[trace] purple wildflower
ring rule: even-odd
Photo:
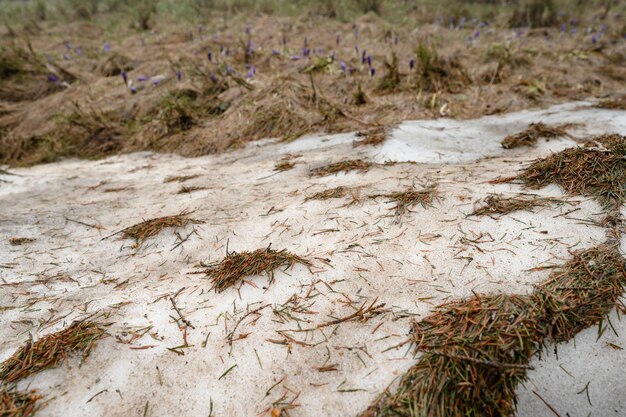
[[[373,77],[374,77],[376,71],[374,67],[373,67],[371,68],[370,69],[370,76]]]
[[[108,53],[109,52],[111,51],[111,48],[109,43],[104,43],[103,48],[104,51]]]
[[[208,51],[207,54],[207,58],[209,62],[212,62],[212,59],[213,55],[211,51]]]
[[[366,60],[369,67],[371,68],[372,66],[372,60],[371,56],[368,55]]]
[[[343,61],[340,62],[340,67],[342,72],[345,73],[347,69],[347,66],[345,62]]]
[[[137,93],[137,88],[135,86],[131,86],[130,89],[131,94],[133,94]]]
[[[308,48],[303,48],[302,51],[302,55],[306,57],[310,55],[310,49]]]
[[[278,50],[274,49],[272,49],[272,55],[280,55],[280,52]]]
[[[365,50],[362,51],[361,59],[361,63],[364,64],[367,60],[367,51]]]
[[[47,76],[48,81],[53,83],[57,83],[59,82],[59,78],[56,75],[52,74],[48,74],[48,78]]]
[[[215,75],[215,74],[212,73],[210,76],[210,80],[214,83],[217,83],[217,79]]]
[[[596,44],[598,40],[595,34],[594,37],[593,35],[591,39],[592,43],[592,44]]]
[[[414,69],[415,65],[415,59],[413,58],[411,58],[409,62],[409,65],[410,69]]]
[[[71,51],[72,49],[71,43],[69,41],[65,41],[64,44],[64,45],[68,51]]]
[[[301,56],[297,55],[292,55],[290,59],[293,61],[297,61],[301,59]]]
[[[571,28],[571,31],[569,31],[573,34],[576,34],[577,33],[577,29],[575,28]]]
[[[71,60],[71,58],[68,54],[64,54],[63,57],[65,60]]]
[[[256,73],[256,67],[252,65],[247,74],[247,78],[249,79],[253,78]]]
[[[181,82],[182,76],[182,72],[179,68],[176,72],[176,76],[179,82],[180,80]]]
[[[477,30],[474,34],[474,39],[477,39],[480,35],[480,31]]]
[[[562,24],[560,29],[562,33],[568,32],[567,31],[567,25],[564,23]]]
[[[330,56],[331,60],[331,62],[334,62],[335,60],[336,55],[335,51],[332,51]]]
[[[146,76],[139,76],[137,79],[138,82],[144,82],[148,80],[150,78]]]
[[[153,81],[153,85],[155,86],[159,86],[157,85],[159,84],[161,80],[157,78],[158,79],[154,79]]]
[[[128,77],[126,71],[122,70],[120,74],[123,79],[125,84],[128,84]]]

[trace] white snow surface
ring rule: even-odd
[[[577,144],[576,139],[602,133],[626,133],[625,112],[591,108],[588,103],[580,102],[544,109],[464,121],[445,119],[405,122],[378,148],[352,148],[353,134],[308,136],[287,144],[267,140],[230,153],[194,158],[142,152],[95,161],[70,160],[11,171],[15,176],[2,175],[0,183],[0,361],[6,359],[31,337],[35,339],[68,326],[74,320],[98,314],[111,336],[99,341],[86,360],[72,356],[63,366],[38,373],[19,383],[19,388],[35,388],[49,400],[37,416],[209,416],[269,416],[273,407],[293,401],[292,416],[351,416],[363,410],[415,361],[408,351],[393,348],[407,338],[411,321],[420,319],[446,301],[499,292],[523,294],[548,277],[550,270],[535,267],[563,264],[570,258],[570,251],[591,247],[605,241],[605,230],[593,224],[603,218],[603,209],[592,199],[564,195],[556,185],[530,191],[518,184],[489,184],[492,179],[512,175],[534,159]],[[534,390],[564,416],[626,415],[626,398],[620,371],[626,367],[626,354],[609,344],[626,348],[626,324],[613,312],[610,328],[598,340],[595,328],[558,347],[558,356],[550,353],[534,360],[529,382],[519,389],[519,416],[553,416]],[[206,263],[218,261],[229,251],[253,250],[270,246],[310,258],[315,267],[277,271],[271,286],[266,276],[247,277],[244,285],[216,293],[204,274],[190,274]],[[468,216],[480,200],[496,192],[510,196],[527,193],[560,198],[566,203],[498,218]],[[541,142],[535,147],[504,151],[499,144],[503,137],[536,122],[582,124],[567,138]],[[205,223],[174,230],[168,228],[139,247],[113,233],[144,220],[185,211]],[[368,199],[368,195],[436,185],[438,197],[432,208],[417,206],[398,219],[386,198]],[[374,167],[369,172],[310,177],[309,170],[333,162],[357,158],[375,161],[418,162]],[[334,319],[350,316],[358,305],[383,302],[390,311],[364,322],[354,321],[316,328]],[[360,203],[348,205],[350,198],[304,201],[313,193],[341,185],[359,188]],[[205,189],[178,195],[181,182],[163,182],[167,177],[198,174],[183,184]],[[274,164],[288,154],[295,155],[295,169],[274,173]],[[193,327],[183,328],[169,297],[176,294],[177,307]],[[36,241],[15,247],[8,242],[11,237],[32,237]],[[225,338],[239,322],[232,345]],[[589,381],[590,403],[582,390]],[[184,345],[182,355],[168,349]]]

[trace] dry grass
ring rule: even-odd
[[[123,238],[134,239],[139,246],[148,239],[159,234],[163,230],[167,228],[178,228],[185,227],[189,224],[202,224],[203,221],[189,218],[190,212],[183,212],[177,215],[168,216],[147,220],[124,229],[116,234],[121,233]]]
[[[547,125],[540,122],[530,124],[528,128],[516,134],[505,137],[501,143],[504,149],[510,149],[519,147],[535,145],[540,138],[544,138],[549,139],[558,137],[569,136],[567,130],[577,126],[573,124]]]
[[[0,417],[26,417],[33,416],[40,408],[36,402],[42,398],[39,394],[38,396],[35,391],[27,392],[23,392],[14,390],[10,390],[0,386]]]
[[[516,211],[527,210],[532,211],[533,208],[538,207],[546,207],[555,204],[563,204],[563,201],[555,198],[540,197],[532,195],[524,195],[516,197],[510,197],[508,198],[501,195],[490,195],[482,201],[481,206],[475,209],[469,216],[478,216],[485,215],[499,217]]]
[[[626,95],[616,98],[603,100],[596,104],[596,107],[605,109],[622,110],[626,110]]]
[[[310,173],[313,176],[326,176],[336,174],[343,172],[358,171],[362,173],[367,172],[374,164],[370,162],[365,161],[361,159],[356,159],[354,160],[349,160],[333,163],[320,167],[311,170]]]
[[[539,353],[546,342],[569,340],[582,330],[600,321],[616,304],[626,285],[626,273],[623,259],[616,246],[601,246],[574,254],[574,258],[554,273],[529,296],[502,295],[473,297],[469,300],[450,303],[442,306],[422,321],[414,323],[411,338],[416,353],[421,353],[419,360],[402,378],[395,392],[386,392],[360,415],[363,417],[375,417],[421,415],[434,417],[501,416],[514,415],[517,385],[525,380],[531,357]]]
[[[243,281],[245,277],[259,275],[265,273],[269,276],[269,284],[273,283],[275,270],[281,268],[285,271],[289,269],[298,263],[310,268],[312,265],[310,261],[302,257],[293,254],[284,249],[279,251],[274,250],[269,247],[265,249],[258,249],[252,252],[228,252],[225,258],[221,261],[207,266],[207,268],[199,272],[207,275],[212,281],[213,287],[217,292],[221,292]]]
[[[570,148],[541,159],[537,160],[515,177],[494,180],[492,183],[509,182],[516,179],[523,180],[530,188],[540,188],[551,183],[555,183],[565,189],[568,193],[599,198],[601,202],[607,205],[621,204],[625,201],[626,193],[626,137],[616,134],[594,137],[583,147]]]
[[[423,207],[431,206],[434,200],[437,196],[436,188],[431,186],[422,190],[417,190],[413,188],[404,191],[400,191],[384,194],[376,194],[368,196],[373,199],[380,198],[387,198],[391,202],[397,203],[391,210],[395,210],[397,216],[399,217],[405,214],[412,207],[419,204]]]
[[[0,378],[7,383],[12,383],[49,368],[56,367],[67,359],[68,354],[81,354],[83,360],[88,356],[96,341],[108,336],[101,324],[89,321],[75,321],[67,328],[58,332],[47,335],[34,342],[28,342],[0,365]]]

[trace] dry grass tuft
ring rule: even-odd
[[[616,98],[603,100],[598,103],[595,107],[606,109],[622,110],[626,110],[626,96],[622,96],[618,98]]]
[[[419,204],[423,207],[431,206],[437,195],[436,188],[434,187],[429,187],[422,190],[416,190],[413,188],[403,191],[394,192],[385,194],[377,194],[371,195],[368,197],[374,199],[383,197],[389,199],[389,202],[394,202],[397,204],[391,209],[396,211],[396,216],[401,216],[405,214],[407,210],[416,205]]]
[[[361,131],[356,134],[359,138],[360,137],[364,138],[353,142],[353,147],[370,146],[377,146],[385,142],[387,138],[388,132],[386,128],[377,128],[367,131]]]
[[[313,169],[310,173],[313,176],[326,176],[340,173],[341,172],[358,171],[362,173],[368,171],[374,164],[370,162],[365,161],[361,159],[342,161],[334,163]]]
[[[544,138],[548,139],[558,137],[569,136],[566,130],[577,126],[574,124],[563,124],[550,126],[540,122],[530,124],[528,128],[516,134],[505,137],[501,143],[504,149],[510,149],[525,146],[535,145],[540,138]]]
[[[158,235],[163,229],[184,227],[190,224],[202,224],[203,221],[189,218],[190,212],[184,212],[177,215],[168,216],[147,220],[122,230],[117,233],[122,233],[122,238],[134,239],[139,246],[149,238]]]
[[[49,368],[56,367],[66,359],[69,353],[81,353],[83,360],[88,356],[96,341],[107,336],[106,332],[100,324],[89,321],[75,321],[66,329],[45,336],[35,342],[29,341],[15,353],[0,365],[0,378],[7,383],[12,383]]]
[[[210,265],[205,270],[198,272],[205,274],[212,279],[213,287],[217,292],[221,292],[243,281],[245,277],[258,275],[266,273],[270,280],[269,284],[273,283],[275,270],[281,268],[285,271],[289,269],[298,263],[310,268],[312,265],[310,261],[297,255],[291,253],[284,249],[279,251],[274,250],[269,247],[265,249],[258,249],[253,252],[228,252],[225,258],[221,261]]]
[[[473,298],[444,305],[420,322],[414,323],[411,338],[416,353],[421,353],[419,360],[401,379],[397,390],[392,393],[387,391],[360,415],[364,417],[378,417],[415,415],[418,409],[420,415],[437,417],[498,416],[514,415],[516,401],[515,387],[525,380],[531,357],[539,352],[546,341],[568,341],[578,332],[598,322],[614,307],[626,284],[626,273],[623,259],[616,246],[601,246],[574,254],[574,258],[553,274],[529,296],[499,295]]]
[[[457,93],[463,90],[466,86],[471,84],[472,81],[464,67],[458,59],[453,57],[445,58],[441,57],[437,51],[437,47],[430,42],[422,41],[416,47],[416,55],[417,59],[415,64],[416,84],[418,90],[436,92],[443,91],[453,93]]]
[[[509,182],[516,179],[523,180],[530,188],[540,188],[551,183],[556,183],[570,193],[579,195],[595,197],[606,205],[624,203],[626,196],[626,137],[616,134],[594,137],[585,146],[567,149],[536,161],[516,177],[496,179],[491,183]]]
[[[487,215],[491,217],[495,216],[499,217],[516,211],[527,210],[531,211],[532,208],[537,207],[546,207],[555,204],[563,204],[563,201],[555,198],[538,197],[533,195],[525,195],[517,197],[513,197],[507,198],[501,195],[491,195],[484,199],[481,206],[473,211],[469,216],[476,216]]]
[[[37,412],[39,408],[36,404],[38,400],[42,398],[41,396],[36,394],[35,391],[27,392],[22,392],[14,390],[9,390],[5,388],[0,388],[0,416],[5,417],[27,417],[32,416]]]

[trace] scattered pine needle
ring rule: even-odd
[[[305,198],[305,201],[314,200],[325,200],[345,197],[351,189],[343,186],[339,186],[334,188],[321,191],[314,194]]]
[[[501,143],[505,149],[510,149],[519,147],[535,145],[540,138],[544,138],[549,139],[558,137],[569,136],[566,130],[578,126],[572,123],[556,125],[547,125],[540,122],[530,124],[529,127],[521,132],[505,137]]]
[[[198,272],[205,274],[212,279],[213,285],[217,292],[221,292],[230,287],[242,282],[245,277],[258,275],[266,273],[270,279],[269,285],[274,281],[274,270],[281,268],[285,271],[299,263],[309,268],[313,265],[309,260],[293,254],[284,249],[279,251],[274,250],[269,247],[265,249],[258,249],[253,252],[244,251],[239,253],[235,252],[228,252],[225,258],[221,261],[210,265],[205,270]]]
[[[295,165],[295,163],[288,160],[281,160],[275,164],[274,169],[275,172],[282,172],[293,169]]]
[[[410,340],[421,355],[417,363],[402,377],[395,392],[385,391],[360,417],[410,416],[416,414],[435,417],[506,416],[514,414],[516,402],[516,386],[526,380],[530,360],[547,341],[561,342],[572,339],[578,332],[599,322],[617,303],[626,283],[626,272],[623,260],[616,245],[604,245],[574,254],[574,258],[554,273],[529,296],[507,295],[477,296],[467,300],[445,304],[419,323],[414,323]]]
[[[177,182],[182,182],[200,177],[200,175],[198,174],[192,174],[194,175],[175,176],[171,176],[164,179],[164,183]]]
[[[14,246],[18,246],[34,242],[37,239],[32,238],[22,237],[12,237],[9,239],[9,243]]]
[[[394,202],[397,204],[391,209],[396,211],[396,216],[401,216],[405,214],[407,210],[416,205],[420,204],[424,207],[432,206],[432,204],[437,195],[435,187],[429,187],[422,190],[416,190],[413,188],[403,191],[394,192],[386,194],[379,194],[369,195],[370,198],[374,199],[382,197],[390,199],[390,202]]]
[[[0,387],[0,416],[5,417],[26,417],[33,416],[40,407],[36,404],[38,400],[42,398],[33,391],[29,392],[22,392],[14,390],[9,390],[3,387]]]
[[[621,204],[626,200],[626,137],[614,134],[596,137],[588,141],[585,146],[566,149],[562,151],[537,160],[517,176],[493,180],[492,183],[509,182],[513,180],[522,180],[531,188],[537,189],[555,182],[569,193],[597,198],[606,205]]]
[[[356,134],[357,137],[361,137],[364,139],[357,140],[353,142],[353,147],[370,146],[376,146],[380,145],[386,141],[388,132],[386,128],[375,128],[368,131],[361,131]]]
[[[106,332],[100,324],[89,321],[75,321],[66,329],[45,336],[35,342],[29,341],[15,353],[0,365],[0,378],[7,383],[12,383],[49,368],[58,366],[66,359],[69,353],[82,353],[83,360],[88,356],[96,341],[107,336]]]
[[[316,168],[310,171],[312,176],[326,176],[340,173],[341,172],[358,171],[363,173],[368,171],[374,164],[370,162],[365,161],[361,159],[342,161]]]
[[[175,228],[184,227],[190,224],[202,224],[204,221],[188,218],[190,212],[184,212],[178,215],[168,216],[147,220],[122,230],[115,234],[122,233],[123,238],[134,239],[139,244],[141,244],[151,237],[155,236],[164,229],[169,228]]]
[[[554,198],[541,197],[529,195],[507,198],[501,195],[490,195],[484,199],[481,206],[473,211],[469,216],[479,216],[484,215],[501,217],[502,216],[517,211],[526,210],[530,210],[535,207],[546,207],[555,204],[563,204],[564,201]]]
[[[207,188],[208,187],[196,186],[187,186],[183,185],[178,191],[177,193],[180,194],[191,193],[195,191],[206,190]]]

